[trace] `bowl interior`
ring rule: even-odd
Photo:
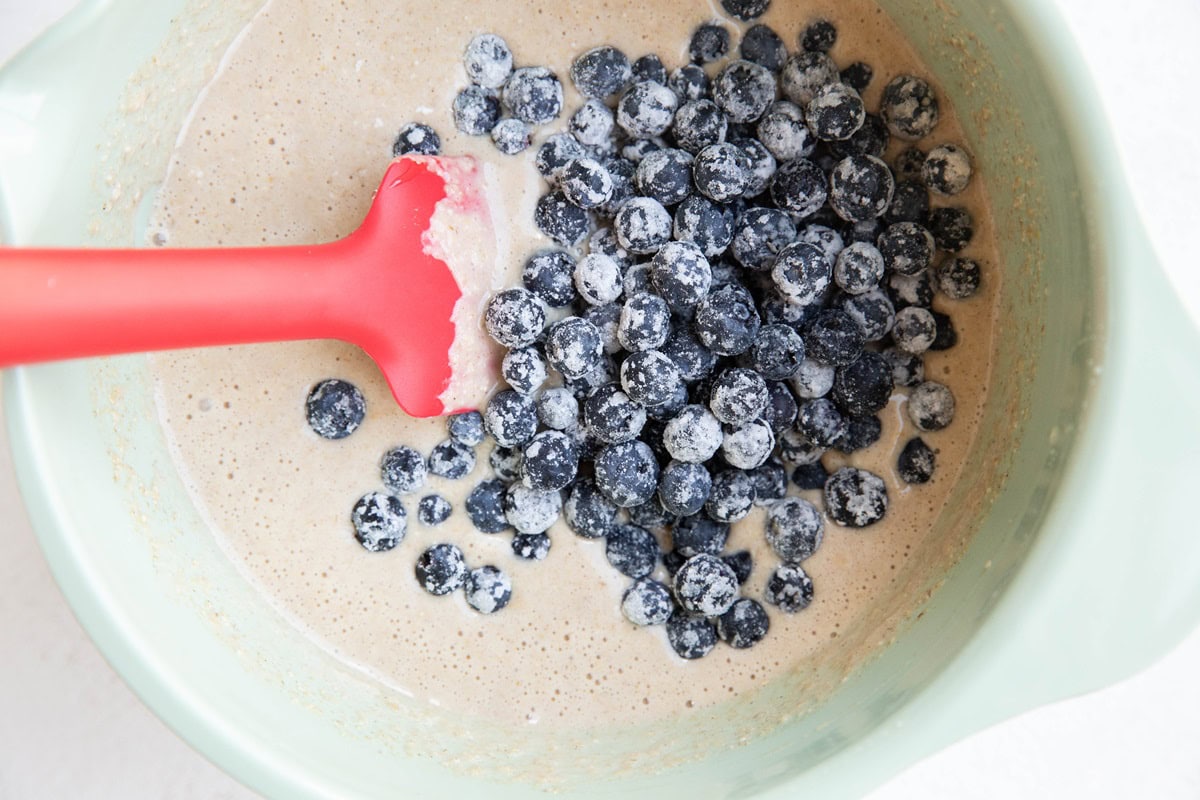
[[[922,691],[970,637],[1021,565],[1050,503],[1087,390],[1100,290],[1064,110],[1022,30],[1021,3],[880,1],[936,72],[956,106],[988,184],[1003,254],[1002,337],[996,376],[980,439],[957,497],[939,524],[971,540],[961,561],[931,591],[931,598],[879,655],[849,676],[825,702],[741,747],[725,747],[756,733],[758,710],[801,707],[813,684],[783,679],[763,689],[750,703],[718,707],[688,731],[666,723],[630,731],[588,732],[577,737],[514,736],[412,710],[402,697],[316,648],[250,586],[211,536],[176,472],[158,421],[146,361],[135,357],[25,369],[8,376],[7,387],[20,468],[46,554],[86,628],[143,699],[198,748],[256,788],[276,796],[374,796],[484,790],[494,797],[520,796],[532,785],[588,795],[611,795],[686,784],[705,796],[739,795],[803,777],[808,768],[866,736]],[[64,244],[128,238],[164,172],[168,154],[189,107],[258,3],[113,2],[88,5],[36,52],[11,65],[0,85],[1,108],[38,93],[54,113],[42,116],[0,178],[5,241]],[[105,41],[105,67],[82,83],[70,68],[52,66],[55,49],[89,47],[81,39]],[[113,140],[130,146],[104,149],[112,158],[96,168],[97,147]],[[96,221],[100,213],[126,222],[117,235]]]

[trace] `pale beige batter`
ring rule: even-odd
[[[896,620],[912,610],[962,548],[962,531],[930,535],[975,436],[992,364],[997,254],[981,175],[957,201],[971,207],[978,225],[968,254],[985,264],[985,288],[973,300],[938,304],[953,315],[961,343],[946,353],[927,354],[927,376],[952,385],[959,405],[954,425],[925,439],[939,451],[936,478],[925,487],[905,487],[894,476],[895,453],[912,433],[899,393],[884,414],[884,443],[849,460],[886,477],[892,506],[885,522],[859,532],[828,523],[824,545],[804,566],[817,586],[813,606],[794,616],[772,609],[769,637],[750,651],[720,646],[702,661],[686,662],[672,654],[662,629],[635,629],[619,612],[619,594],[629,582],[606,563],[601,542],[580,540],[560,521],[546,562],[524,562],[511,554],[508,536],[477,533],[461,509],[437,529],[416,522],[416,495],[405,498],[411,521],[406,541],[388,553],[368,553],[354,541],[348,516],[357,497],[379,487],[378,462],[384,451],[402,442],[426,452],[445,436],[443,421],[410,420],[397,409],[373,364],[353,347],[328,341],[180,352],[155,357],[160,410],[183,473],[229,554],[280,610],[335,654],[422,702],[511,724],[572,725],[647,721],[711,705],[763,685],[776,676],[847,670],[885,643]],[[394,134],[406,121],[427,121],[441,133],[445,153],[471,153],[493,164],[503,200],[494,210],[501,248],[502,285],[516,284],[525,255],[549,243],[531,227],[532,206],[544,187],[531,163],[536,147],[517,157],[499,156],[489,141],[456,135],[448,113],[453,95],[466,81],[459,57],[472,35],[491,30],[508,40],[518,65],[547,65],[563,78],[568,112],[580,103],[567,77],[572,56],[601,43],[617,45],[632,58],[656,51],[671,68],[682,63],[690,31],[720,7],[700,0],[494,3],[447,2],[406,6],[326,0],[273,0],[250,26],[197,106],[179,144],[159,200],[152,233],[172,246],[312,243],[339,238],[357,227],[389,157]],[[830,17],[841,31],[832,55],[840,65],[866,59],[876,70],[865,98],[870,109],[890,77],[905,72],[929,76],[883,13],[867,0],[776,1],[765,18],[794,49],[798,33],[814,16]],[[437,599],[418,588],[412,566],[422,549],[441,540],[460,544],[471,566],[494,563],[513,577],[511,606],[491,617],[472,612],[460,593]],[[356,433],[341,442],[322,441],[306,428],[302,401],[312,383],[332,375],[357,383],[368,397],[368,419]],[[777,561],[764,544],[760,509],[734,528],[728,550],[751,549],[756,569],[744,593],[757,599]],[[457,501],[486,473],[486,448],[480,448],[480,465],[469,479],[451,483],[432,478],[427,488]],[[965,139],[943,95],[941,124],[926,145]],[[539,139],[560,129],[551,124],[538,130]],[[371,287],[346,285],[346,292],[369,292]]]

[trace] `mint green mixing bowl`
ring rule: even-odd
[[[803,796],[855,797],[907,765],[962,736],[1036,705],[1100,687],[1144,667],[1187,633],[1200,617],[1200,541],[1184,500],[1200,485],[1200,366],[1196,334],[1165,281],[1133,207],[1104,118],[1066,27],[1045,0],[968,1],[880,0],[945,83],[989,182],[1003,251],[1003,343],[983,435],[944,525],[971,539],[964,554],[890,644],[814,708],[771,730],[755,730],[754,703],[802,708],[806,688],[783,679],[741,710],[721,706],[692,727],[675,726],[499,740],[471,726],[410,713],[403,698],[317,649],[257,594],[220,550],[182,487],[159,428],[144,359],[135,357],[15,370],[5,375],[4,392],[22,490],[52,570],[75,612],[108,659],[147,704],[199,750],[260,793],[282,798],[480,795],[498,799],[552,790],[575,796]],[[0,196],[4,241],[23,244],[75,244],[102,240],[107,219],[140,217],[189,106],[256,3],[96,0],[86,3],[0,73]]]

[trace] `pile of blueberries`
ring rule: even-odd
[[[874,445],[882,433],[879,416],[897,387],[908,389],[907,412],[919,431],[939,431],[954,419],[954,397],[948,387],[924,378],[923,353],[952,347],[958,339],[949,315],[933,309],[934,296],[967,299],[980,287],[980,265],[959,255],[973,237],[973,219],[965,208],[946,202],[932,208],[930,195],[950,198],[967,188],[973,167],[965,149],[947,143],[924,152],[915,145],[938,125],[939,102],[927,81],[905,74],[886,84],[877,114],[867,110],[860,95],[874,75],[861,61],[840,70],[828,54],[838,30],[822,19],[802,31],[796,53],[768,26],[756,23],[741,36],[739,58],[730,58],[731,32],[717,23],[698,26],[689,44],[692,63],[668,73],[657,55],[631,60],[613,46],[596,47],[575,59],[569,75],[585,102],[569,116],[566,131],[547,137],[533,160],[550,188],[536,205],[535,224],[560,247],[534,253],[524,266],[523,285],[498,292],[486,308],[485,328],[507,351],[501,369],[508,388],[494,394],[483,411],[449,419],[451,438],[426,463],[412,450],[403,457],[409,475],[445,462],[466,474],[474,465],[474,446],[490,436],[492,476],[474,487],[464,509],[477,529],[489,535],[512,529],[515,554],[539,560],[550,550],[549,528],[561,516],[579,537],[603,540],[609,563],[632,580],[620,601],[624,616],[637,625],[665,624],[670,645],[683,658],[703,657],[721,640],[736,648],[752,647],[769,631],[764,605],[740,592],[754,567],[749,552],[725,553],[729,528],[758,505],[766,508],[766,541],[779,559],[761,599],[790,614],[808,606],[814,587],[801,565],[822,543],[825,515],[841,526],[864,528],[885,517],[889,499],[883,478],[854,466],[827,473],[820,460],[830,449],[849,454]],[[504,87],[492,117],[504,107],[521,118],[519,98],[561,102],[561,88],[514,89],[510,52],[495,35],[473,39],[465,60],[474,83],[454,103],[460,131],[467,95],[495,98],[487,82]],[[370,549],[401,504],[383,494],[364,498],[354,512],[360,541]],[[906,483],[925,483],[936,468],[934,450],[918,435],[902,448],[896,472]],[[461,552],[445,561],[427,551],[417,574],[427,588],[462,579]],[[498,570],[466,586],[502,607],[511,588]],[[749,21],[767,6],[760,0],[722,0],[728,12]],[[415,147],[412,124],[400,132],[394,152],[438,152]],[[788,492],[789,479],[799,490],[822,490],[824,510]],[[890,165],[882,159],[892,136],[911,144]],[[669,586],[651,577],[660,562],[671,577]],[[495,133],[480,123],[467,133]]]

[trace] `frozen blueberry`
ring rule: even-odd
[[[581,209],[596,209],[611,199],[614,186],[612,178],[608,172],[598,161],[587,157],[573,159],[565,164],[559,174],[559,184],[562,194],[574,205]]]
[[[451,438],[463,444],[473,447],[481,443],[484,438],[484,425],[482,415],[477,411],[469,411],[451,415],[447,419],[447,429]]]
[[[841,233],[846,244],[863,243],[874,244],[887,225],[885,217],[880,217],[867,220],[845,223]]]
[[[583,404],[582,423],[590,435],[603,442],[608,443],[628,442],[636,438],[647,420],[645,409],[630,398],[618,384],[606,384],[591,390]]]
[[[873,414],[887,406],[894,388],[894,384],[891,364],[882,355],[872,352],[865,352],[851,364],[838,367],[830,397],[845,413],[853,416]]]
[[[402,445],[394,448],[384,454],[380,466],[382,483],[389,491],[398,494],[405,494],[417,491],[424,483],[427,472],[425,460],[417,450]]]
[[[799,565],[781,564],[772,574],[764,590],[764,599],[769,603],[776,606],[782,611],[790,614],[798,612],[808,607],[813,599],[814,591],[813,582]]]
[[[628,57],[617,48],[607,45],[594,48],[577,57],[573,63],[570,71],[571,79],[581,94],[587,98],[603,99],[622,91],[632,78],[633,73]]]
[[[823,19],[818,19],[807,26],[800,35],[800,45],[805,51],[827,52],[832,48],[837,38],[837,29],[830,21]]]
[[[703,345],[695,335],[687,328],[679,328],[672,332],[667,341],[660,350],[674,362],[683,379],[690,382],[699,380],[710,374],[715,365],[717,357]]]
[[[722,7],[730,14],[738,19],[745,21],[750,21],[764,14],[770,5],[771,0],[721,0]]]
[[[531,143],[531,136],[528,126],[520,120],[513,118],[506,118],[500,120],[491,130],[490,135],[497,150],[506,155],[515,155],[527,149]]]
[[[746,473],[755,487],[755,505],[762,506],[770,506],[776,501],[784,498],[787,493],[788,478],[786,468],[778,458],[771,457]]]
[[[781,381],[767,381],[768,402],[762,413],[761,418],[776,434],[793,425],[797,417],[798,408],[795,396],[785,383]]]
[[[788,497],[774,503],[767,511],[766,538],[772,549],[783,562],[795,564],[807,559],[819,548],[823,539],[824,527],[822,515],[812,503],[797,497]]]
[[[846,138],[841,140],[828,140],[831,154],[839,158],[855,155],[868,155],[882,158],[886,152],[890,141],[890,133],[880,117],[869,113],[864,116],[861,126]],[[815,98],[810,107],[816,103]]]
[[[550,365],[570,380],[581,378],[594,370],[600,362],[602,353],[602,340],[600,332],[591,322],[579,317],[567,317],[548,326],[545,344],[546,357]]]
[[[937,431],[943,429],[953,421],[955,410],[955,399],[949,388],[942,384],[932,381],[925,381],[916,386],[908,397],[908,414],[919,429],[923,431]]]
[[[935,452],[919,437],[913,437],[906,443],[898,457],[897,464],[897,475],[905,482],[911,484],[924,484],[931,479],[936,465]]]
[[[866,114],[862,99],[855,90],[841,83],[830,83],[818,89],[805,108],[805,119],[809,128],[817,139],[824,141],[843,141],[848,139],[862,127],[866,118]]]
[[[701,342],[712,352],[726,356],[738,355],[750,349],[762,323],[752,297],[744,288],[733,284],[720,287],[710,292],[697,306],[694,324],[694,330]]]
[[[641,293],[627,299],[622,307],[617,336],[622,346],[628,351],[635,352],[657,348],[664,344],[670,332],[670,311],[665,300],[655,294]]]
[[[846,431],[836,444],[836,449],[843,453],[848,454],[865,449],[875,444],[880,438],[882,434],[882,424],[877,415],[873,414],[851,416],[847,417]]]
[[[889,222],[899,222],[922,223],[927,217],[930,209],[929,196],[927,189],[920,182],[909,180],[902,180],[897,183],[893,196],[892,202],[885,216]]]
[[[675,395],[682,382],[678,369],[669,357],[657,350],[645,350],[631,353],[620,367],[621,385],[630,399],[635,403],[652,407],[669,402]]]
[[[551,546],[551,539],[546,533],[523,533],[517,532],[511,540],[511,548],[515,556],[525,560],[540,561],[546,559]]]
[[[923,187],[922,173],[926,156],[926,152],[917,147],[910,146],[899,153],[893,160],[893,171],[897,181],[915,182]]]
[[[648,54],[637,59],[632,65],[632,77],[634,81],[650,81],[665,85],[668,80],[668,73],[660,58],[654,54]]]
[[[723,439],[723,433],[720,422],[708,409],[698,405],[687,405],[666,424],[663,436],[663,442],[671,457],[677,460],[694,463],[703,463],[712,457],[720,447]]]
[[[448,439],[440,443],[433,448],[428,460],[428,472],[433,475],[453,480],[463,478],[475,468],[476,460],[475,454],[472,448],[452,439]]]
[[[671,131],[679,148],[691,154],[696,154],[706,147],[724,141],[727,133],[728,124],[726,116],[713,101],[706,99],[696,99],[685,103],[678,109],[673,122]]]
[[[452,110],[455,127],[464,134],[477,136],[488,135],[500,119],[500,103],[493,91],[473,85],[469,86],[458,93],[453,102]]]
[[[887,362],[892,371],[894,385],[902,387],[915,387],[924,381],[924,364],[921,357],[895,348],[884,349],[881,354]]]
[[[719,374],[713,382],[709,402],[710,409],[719,421],[732,425],[741,425],[757,418],[762,412],[768,400],[767,386],[761,375],[754,370],[734,367],[725,370]]]
[[[706,147],[697,154],[692,165],[692,178],[696,188],[701,194],[716,202],[725,202],[741,196],[749,185],[750,177],[749,171],[750,165],[748,155],[739,147],[730,143],[718,143]]]
[[[641,195],[652,198],[664,206],[674,206],[686,198],[692,191],[692,170],[693,158],[691,154],[683,150],[664,148],[649,154],[638,163],[634,176],[634,185]]]
[[[817,143],[812,133],[804,122],[802,115],[796,115],[779,111],[769,111],[758,121],[756,132],[759,140],[778,162],[786,162],[811,155]]]
[[[504,85],[512,71],[513,65],[513,57],[511,51],[504,40],[495,34],[486,33],[475,36],[468,44],[463,59],[468,78],[472,83],[485,88],[497,89]]]
[[[694,616],[680,610],[674,612],[667,621],[666,626],[668,641],[672,648],[679,657],[689,660],[702,658],[712,651],[718,640],[715,624],[703,616]],[[722,0],[727,3],[732,0]]]
[[[441,145],[440,138],[434,129],[428,125],[416,122],[407,124],[400,129],[392,147],[392,157],[407,155],[440,155]]]
[[[651,279],[654,286],[670,308],[678,312],[694,308],[707,297],[712,280],[711,267],[698,245],[690,242],[668,242],[658,250],[651,262]]]
[[[730,44],[730,35],[728,29],[718,24],[704,24],[697,27],[693,33],[690,41],[688,50],[691,60],[698,64],[706,64],[723,58],[728,52]]]
[[[931,308],[935,293],[931,271],[924,270],[910,276],[894,273],[887,277],[887,287],[889,296],[897,309],[915,305],[926,308]]]
[[[570,201],[562,191],[555,191],[542,196],[535,205],[534,222],[539,231],[563,247],[576,247],[588,233],[590,223],[586,211]]]
[[[658,490],[659,499],[664,509],[669,513],[676,516],[689,516],[697,513],[704,505],[708,498],[712,485],[712,479],[706,468],[700,464],[672,461],[661,472]]]
[[[674,577],[675,595],[683,610],[709,617],[720,616],[733,605],[737,597],[739,587],[735,571],[716,556],[703,553],[691,557],[679,568]]]
[[[546,364],[537,348],[532,346],[510,350],[502,359],[501,375],[513,390],[526,395],[531,394],[541,387],[547,378]]]
[[[308,425],[318,435],[325,439],[334,440],[345,438],[354,432],[364,420],[366,411],[365,398],[357,387],[346,381],[338,379],[325,379],[314,385],[307,395],[305,408]]]
[[[498,533],[510,528],[504,510],[504,503],[506,488],[503,482],[497,479],[481,481],[468,495],[464,505],[467,513],[475,527],[482,532],[490,534]]]
[[[741,469],[751,470],[765,463],[774,449],[776,442],[772,428],[762,420],[752,420],[741,425],[730,427],[725,433],[721,450],[724,459],[730,466]]]
[[[599,452],[594,461],[596,485],[603,494],[619,506],[628,508],[645,502],[653,496],[656,491],[659,471],[658,464],[650,447],[641,441],[629,441],[605,446]]]
[[[622,595],[621,609],[624,616],[631,622],[640,626],[658,625],[665,624],[670,617],[673,607],[670,591],[665,585],[644,576],[635,581]]]
[[[667,400],[658,404],[647,406],[647,413],[649,420],[657,420],[663,423],[672,418],[688,403],[689,397],[686,383],[680,380],[675,383],[675,388]],[[655,441],[650,441],[651,445],[655,447]]]
[[[515,69],[504,85],[502,95],[504,104],[516,118],[532,125],[541,125],[549,122],[558,116],[562,108],[563,94],[561,83],[553,72],[543,67],[526,67]]]
[[[757,498],[756,487],[747,473],[739,469],[721,471],[713,476],[711,488],[705,506],[706,514],[717,522],[728,523],[736,522],[748,515]]]
[[[733,570],[738,581],[739,585],[744,585],[751,575],[753,570],[753,556],[748,550],[742,550],[736,552],[721,556],[722,560]]]
[[[623,277],[620,267],[612,257],[598,253],[589,253],[577,262],[574,274],[576,290],[585,301],[595,306],[611,303],[620,297],[623,287]]]
[[[840,412],[836,404],[828,398],[809,399],[800,404],[796,429],[811,442],[821,447],[833,447],[845,433],[847,425],[846,417]]]
[[[864,342],[863,332],[850,316],[838,309],[826,309],[815,315],[803,331],[808,358],[827,365],[840,366],[851,363],[862,353]]]
[[[432,494],[421,498],[418,505],[418,517],[422,524],[429,526],[435,526],[445,521],[452,512],[452,505],[440,495]]]
[[[617,105],[617,124],[632,138],[648,138],[661,135],[670,127],[678,106],[678,99],[673,91],[663,84],[652,81],[639,81],[624,92]]]
[[[696,100],[707,97],[710,92],[710,81],[702,66],[694,64],[687,64],[672,72],[667,83],[668,88],[678,96],[682,101]]]
[[[537,418],[533,400],[515,391],[505,390],[491,396],[484,412],[484,421],[486,430],[501,446],[510,447],[523,444],[533,437],[537,426]]]
[[[786,211],[799,218],[810,217],[821,208],[829,197],[829,189],[830,183],[825,174],[819,166],[806,158],[797,158],[779,166],[772,179],[770,187],[771,198],[779,208]]]
[[[488,614],[501,610],[510,602],[512,594],[511,582],[506,573],[494,566],[487,565],[470,570],[465,577],[463,585],[467,602],[470,606],[481,613]]]
[[[829,474],[819,460],[815,462],[796,466],[791,475],[792,482],[801,490],[821,490]]]
[[[910,306],[897,312],[891,334],[893,342],[898,349],[914,355],[921,355],[929,349],[935,340],[937,332],[936,322],[931,311],[917,306]]]
[[[944,351],[955,346],[958,341],[958,336],[950,316],[935,310],[931,312],[934,318],[936,329],[936,334],[934,340],[929,349],[936,352]]]
[[[617,506],[600,492],[593,481],[586,479],[576,481],[564,506],[564,518],[570,528],[580,537],[593,539],[605,536],[614,523],[617,512]]]
[[[774,74],[766,67],[748,60],[735,60],[720,70],[713,83],[713,99],[733,123],[748,123],[759,119],[776,97],[777,83]]]
[[[617,213],[614,225],[620,245],[630,252],[641,255],[653,253],[670,240],[672,229],[672,218],[660,202],[648,197],[637,197],[626,202]]]
[[[736,136],[730,141],[745,153],[749,162],[749,180],[747,186],[742,195],[742,199],[757,198],[766,192],[777,168],[777,161],[768,149],[757,139],[740,136]],[[735,202],[732,206],[737,207],[741,205]]]
[[[969,212],[963,207],[944,207],[934,209],[930,212],[927,222],[929,230],[938,248],[954,254],[960,251],[973,239],[974,229],[974,222]]]
[[[631,524],[624,524],[611,527],[606,536],[605,555],[610,564],[621,573],[633,578],[642,578],[650,574],[657,564],[660,556],[660,550],[657,539],[647,529]]]
[[[523,268],[522,281],[525,288],[546,305],[557,308],[569,305],[576,299],[573,278],[575,260],[567,253],[560,250],[542,250],[530,256]]]
[[[392,549],[403,540],[407,527],[407,514],[400,500],[394,496],[378,492],[369,492],[358,500],[353,507],[351,516],[356,538],[365,549],[371,552],[382,552]]]
[[[654,289],[651,276],[651,264],[644,262],[631,266],[625,270],[622,286],[623,295],[628,299],[644,294],[654,294]]]
[[[769,270],[778,252],[794,240],[797,234],[795,225],[787,213],[778,209],[753,207],[748,209],[737,219],[730,248],[735,259],[747,269],[757,271]]]
[[[494,340],[509,348],[521,348],[532,344],[540,335],[545,322],[545,312],[542,305],[536,296],[526,289],[517,287],[500,291],[490,299],[484,314],[485,327]]]
[[[827,54],[817,51],[804,51],[790,57],[785,63],[780,75],[780,86],[785,96],[791,101],[802,106],[807,104],[819,89],[824,86],[838,81],[840,76],[836,65]]]
[[[589,307],[584,313],[583,318],[594,326],[599,335],[603,351],[607,354],[618,353],[621,349],[618,334],[621,306],[615,303]],[[602,366],[610,362],[603,359],[598,366]]]
[[[821,248],[806,242],[794,242],[779,252],[771,270],[771,276],[778,291],[790,302],[797,305],[806,306],[818,303],[824,298],[830,287],[833,274],[832,263]]]
[[[843,238],[838,231],[828,226],[814,222],[808,224],[799,232],[797,240],[816,246],[821,249],[829,263],[832,266],[845,245]]]
[[[463,554],[457,546],[447,543],[439,543],[428,548],[418,557],[415,567],[416,579],[426,591],[436,596],[443,596],[457,590],[465,582],[467,571]]]
[[[521,462],[523,457],[523,450],[519,447],[511,447],[495,446],[489,454],[489,464],[498,479],[506,483],[511,483],[520,479]]]
[[[871,66],[864,62],[859,61],[851,64],[841,71],[840,76],[842,82],[859,92],[863,92],[871,82],[874,72]]]
[[[888,506],[888,496],[885,484],[882,478],[866,470],[844,466],[829,477],[824,487],[824,497],[826,512],[837,524],[857,528],[865,527],[877,522],[885,516]]]
[[[575,138],[583,144],[591,146],[603,146],[609,143],[615,122],[614,114],[601,100],[590,99],[577,109],[571,116],[568,123],[568,129]]]
[[[578,402],[570,390],[559,387],[544,390],[536,399],[536,412],[541,425],[552,430],[564,431],[574,429],[578,421],[579,409]]]
[[[553,134],[539,147],[535,160],[535,165],[541,175],[551,183],[556,183],[562,169],[569,161],[586,156],[583,146],[571,134]]]
[[[956,300],[963,299],[973,296],[978,290],[981,278],[980,264],[972,259],[956,257],[945,259],[938,267],[935,272],[938,289],[946,296]]]
[[[923,165],[921,175],[925,185],[933,192],[946,196],[955,195],[963,191],[968,185],[972,172],[971,158],[964,149],[953,144],[942,144],[932,149],[928,154]]]
[[[609,201],[596,209],[595,213],[604,219],[609,220],[613,219],[626,202],[634,197],[633,177],[636,169],[636,164],[622,157],[610,155],[602,159],[601,163],[609,174],[613,182],[613,191]]]
[[[804,340],[791,326],[780,324],[762,326],[750,350],[750,363],[766,380],[777,381],[785,380],[796,374],[805,357]]]
[[[914,222],[898,222],[889,226],[878,239],[878,247],[887,268],[900,275],[915,275],[930,266],[933,257],[935,244],[934,238],[928,230]]]
[[[781,70],[787,58],[787,51],[785,43],[773,29],[763,24],[756,24],[744,32],[740,45],[740,54],[743,59],[760,65],[776,73]]]
[[[750,598],[741,598],[736,600],[728,610],[717,618],[717,629],[719,638],[735,649],[746,649],[752,647],[764,638],[769,630],[769,617],[760,603]]]
[[[916,140],[930,134],[939,121],[939,104],[932,88],[927,82],[917,77],[901,75],[895,78],[884,88],[880,104],[880,112],[893,135],[906,140]]]
[[[676,240],[695,244],[703,256],[711,258],[721,255],[729,246],[733,238],[733,217],[723,206],[700,195],[690,195],[676,209],[674,217],[674,236]]]
[[[789,381],[791,387],[798,397],[802,399],[809,399],[822,397],[828,394],[832,387],[836,374],[834,365],[819,362],[807,357],[801,364],[795,375]]]
[[[503,503],[505,517],[508,523],[519,532],[532,534],[543,533],[558,519],[562,509],[561,496],[557,490],[549,491],[533,489],[519,483],[508,487]]]
[[[573,437],[556,430],[549,430],[538,433],[525,445],[520,469],[523,482],[529,488],[541,491],[554,491],[565,488],[575,479],[579,460],[578,451]]]
[[[838,255],[834,264],[833,277],[838,287],[849,294],[860,295],[878,286],[884,275],[886,267],[884,257],[878,248],[868,242],[856,242],[844,248]]]
[[[870,155],[853,155],[842,159],[834,166],[829,179],[829,198],[830,204],[839,217],[848,221],[860,221],[879,217],[887,210],[892,200],[894,189],[894,182],[890,169],[881,159]]]

